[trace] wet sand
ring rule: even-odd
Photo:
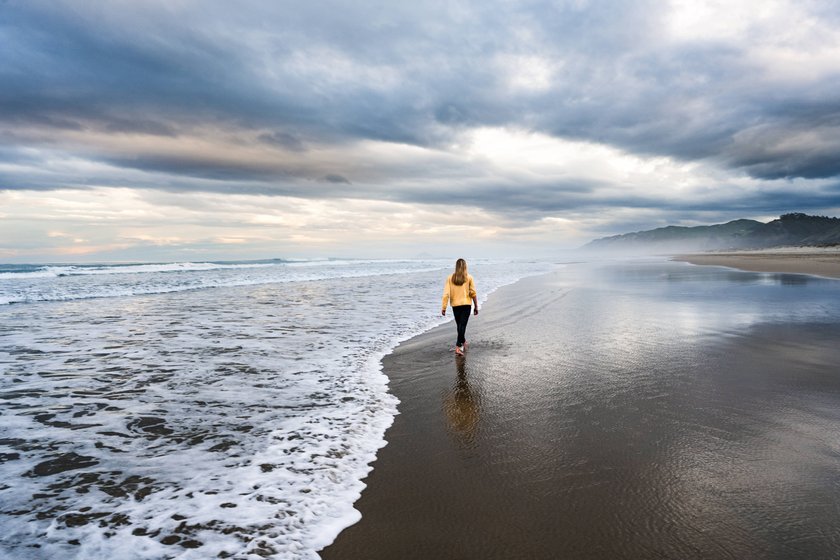
[[[834,558],[840,544],[840,446],[832,435],[840,426],[840,381],[837,377],[839,324],[819,322],[793,326],[762,322],[735,337],[728,333],[710,337],[707,328],[690,340],[673,322],[686,312],[669,302],[658,308],[637,295],[616,293],[620,284],[657,281],[663,274],[629,270],[605,285],[600,277],[569,270],[523,281],[494,293],[478,317],[471,317],[467,334],[472,346],[464,360],[449,352],[456,330],[448,323],[400,345],[383,363],[400,409],[356,506],[364,517],[320,553],[325,560],[631,558]],[[669,263],[677,273],[688,269]]]
[[[750,251],[719,253],[706,253],[675,256],[674,260],[700,265],[724,266],[749,271],[806,274],[835,278],[840,278],[840,249],[832,249],[824,250],[803,248],[789,251]]]

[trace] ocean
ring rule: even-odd
[[[445,321],[438,313],[442,284],[453,263],[448,260],[275,260],[271,261],[93,265],[0,265],[0,557],[12,559],[262,558],[268,556],[310,559],[360,516],[353,506],[398,405],[381,370],[380,359],[400,342]],[[553,262],[471,261],[481,300],[501,285],[558,268]]]

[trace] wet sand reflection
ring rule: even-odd
[[[449,392],[445,394],[443,405],[449,431],[454,435],[464,444],[471,446],[475,443],[475,438],[480,418],[480,395],[470,385],[466,365],[466,356],[455,356],[456,374],[455,384]]]

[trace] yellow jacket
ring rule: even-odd
[[[445,284],[442,302],[442,310],[445,310],[450,303],[453,306],[470,305],[476,296],[475,284],[472,276],[467,273],[467,280],[463,285],[459,286],[455,285],[452,280],[453,275],[448,276]]]

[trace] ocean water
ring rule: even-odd
[[[379,362],[397,343],[442,322],[438,309],[443,280],[453,264],[447,260],[403,261],[284,261],[78,266],[7,265],[0,267],[0,557],[9,559],[282,558],[312,558],[360,515],[352,506],[397,410]],[[485,261],[472,263],[481,298],[502,285],[556,268],[552,263]]]

